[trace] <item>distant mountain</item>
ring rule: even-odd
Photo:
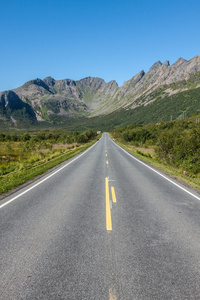
[[[151,104],[157,105],[157,101],[164,99],[167,105],[167,99],[175,95],[179,95],[192,90],[199,90],[200,84],[200,56],[196,56],[188,61],[180,57],[171,67],[168,60],[163,63],[157,61],[146,74],[143,70],[124,83],[120,88],[114,80],[107,83],[102,78],[89,77],[76,81],[70,79],[56,80],[51,77],[47,77],[42,80],[38,78],[27,82],[23,86],[9,91],[0,92],[0,124],[10,122],[10,124],[17,126],[20,122],[24,124],[31,124],[45,121],[50,124],[62,123],[69,118],[87,118],[103,116],[123,110],[133,111],[138,108],[142,109]],[[199,97],[193,107],[193,111],[200,108]],[[188,109],[190,100],[187,95],[187,102],[183,109]],[[143,122],[144,117],[140,113],[141,117],[140,122]],[[162,119],[162,110],[161,115],[157,117]],[[170,105],[175,105],[170,102]]]

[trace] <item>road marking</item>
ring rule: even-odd
[[[117,297],[115,291],[111,288],[109,288],[109,300],[117,300]]]
[[[50,178],[59,172],[66,167],[71,164],[85,154],[93,148],[98,142],[97,142],[77,157],[65,165],[61,167],[61,168],[57,170],[34,185],[18,195],[14,197],[8,201],[1,205],[0,204],[0,209],[12,202],[23,195],[30,191],[36,187]]]
[[[107,153],[106,156],[107,158]]]
[[[118,202],[116,200],[115,190],[114,187],[111,187],[112,198],[114,203]]]
[[[106,177],[105,180],[106,196],[106,229],[109,231],[113,230],[112,229],[111,211],[110,206],[109,188],[108,177]]]
[[[145,163],[141,161],[129,153],[124,149],[120,146],[111,140],[114,144],[128,155],[135,160],[151,170],[165,179],[174,185],[195,198],[200,201],[200,197],[197,196],[181,186],[175,182],[159,172],[153,168],[149,166]]]
[[[107,166],[108,165],[108,161],[106,161]]]

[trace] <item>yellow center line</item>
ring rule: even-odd
[[[105,178],[106,196],[106,229],[109,231],[113,230],[112,229],[111,211],[110,206],[109,188],[109,186],[108,177]]]
[[[117,300],[117,297],[114,290],[110,288],[109,291],[109,300]]]
[[[108,161],[106,161],[107,166],[108,165]]]
[[[116,198],[115,191],[114,187],[111,187],[112,198],[114,203],[118,202],[117,201]]]
[[[107,158],[107,153],[106,156]]]

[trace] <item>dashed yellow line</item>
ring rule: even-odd
[[[116,203],[117,202],[115,192],[114,187],[111,187],[112,198],[114,203]]]
[[[110,288],[109,291],[109,300],[117,300],[117,298],[116,294],[114,290]]]
[[[107,166],[108,165],[108,161],[106,161]]]
[[[109,188],[108,176],[107,178],[106,176],[105,180],[106,196],[106,229],[109,231],[113,230],[112,229],[111,211],[110,206]]]

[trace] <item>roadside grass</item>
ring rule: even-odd
[[[191,177],[185,173],[184,173],[182,169],[168,165],[158,160],[157,156],[155,154],[154,149],[150,147],[148,150],[146,149],[135,147],[134,146],[127,143],[125,143],[120,140],[115,138],[114,141],[120,146],[138,158],[152,166],[153,166],[163,171],[172,177],[173,177],[186,184],[191,186],[191,187],[196,189],[200,192],[200,178],[198,177]],[[112,134],[110,134],[111,139],[112,138]]]
[[[81,145],[78,144],[65,147],[60,145],[57,149],[47,150],[42,149],[34,152],[33,154],[29,153],[29,157],[26,157],[20,161],[10,161],[9,164],[6,162],[1,165],[0,174],[0,195],[25,183],[26,181],[34,179],[35,177],[44,173],[48,170],[71,158],[90,147],[91,145],[95,143],[95,140]]]

